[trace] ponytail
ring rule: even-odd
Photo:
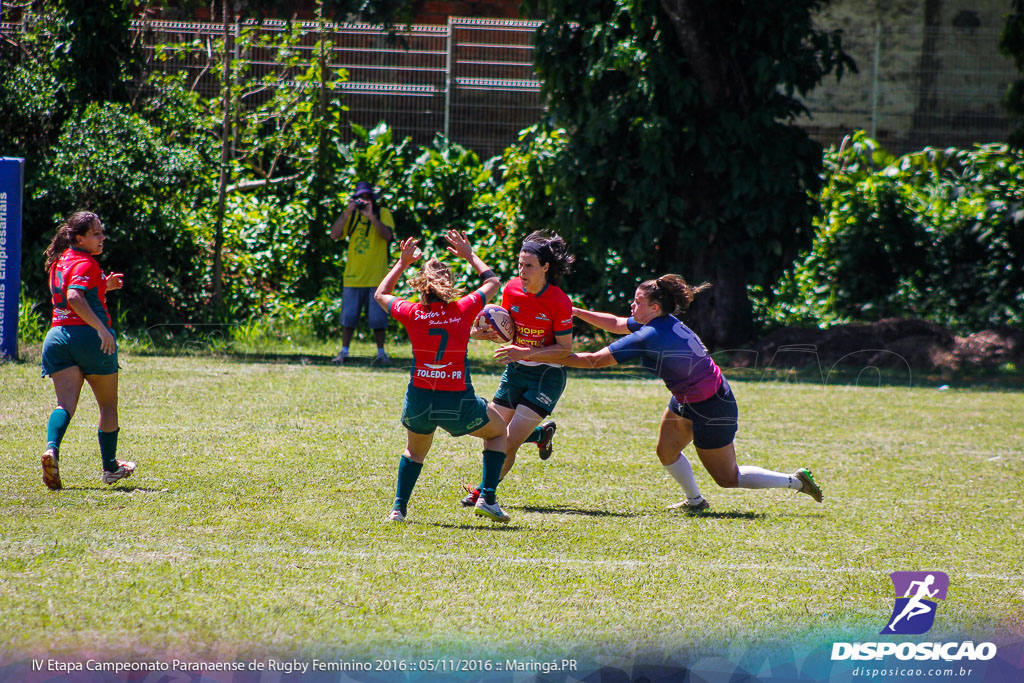
[[[448,303],[457,299],[462,295],[462,291],[454,286],[451,272],[448,267],[436,258],[432,258],[423,265],[418,274],[409,280],[409,285],[419,292],[422,302],[426,303],[433,300]]]
[[[638,288],[651,304],[657,303],[664,314],[675,314],[686,310],[692,302],[695,295],[710,288],[710,284],[706,282],[696,286],[688,285],[682,276],[674,274],[666,274],[655,279],[646,281],[640,284]]]
[[[571,272],[571,267],[576,258],[569,252],[568,246],[562,237],[556,233],[547,231],[535,231],[526,237],[519,251],[534,254],[541,265],[549,265],[546,277],[547,281],[556,285]]]
[[[96,214],[88,211],[78,211],[67,218],[58,228],[50,244],[45,251],[45,271],[48,273],[52,267],[66,250],[74,245],[74,236],[85,235],[90,229],[94,221],[101,222]]]

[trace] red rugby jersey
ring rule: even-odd
[[[542,347],[554,345],[556,336],[571,334],[573,321],[571,300],[559,287],[548,283],[541,292],[535,295],[525,291],[521,279],[516,276],[505,285],[502,297],[502,307],[509,311],[516,325],[516,343],[524,346],[535,347]],[[518,361],[530,365],[537,365],[532,361]]]
[[[58,260],[50,269],[49,283],[53,304],[52,327],[82,325],[88,324],[69,306],[67,299],[68,289],[78,289],[84,292],[89,306],[97,316],[107,327],[111,327],[111,320],[106,304],[107,285],[98,261],[90,254],[82,250],[70,248],[65,250]]]
[[[478,290],[453,302],[412,303],[399,298],[393,299],[389,309],[390,315],[403,324],[409,335],[414,355],[414,363],[411,373],[412,384],[419,388],[441,391],[461,391],[472,387],[466,358],[471,329],[476,318],[483,308],[485,300],[481,292]]]

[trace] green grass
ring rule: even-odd
[[[37,349],[28,348],[25,362],[0,365],[0,511],[0,654],[187,656],[226,659],[257,655],[483,655],[628,657],[641,653],[718,653],[785,642],[875,638],[892,608],[892,570],[940,570],[950,574],[950,590],[931,636],[970,634],[974,641],[1024,629],[1023,394],[999,388],[938,390],[933,386],[857,386],[856,376],[828,385],[736,375],[733,384],[741,406],[740,462],[784,471],[809,466],[825,489],[824,505],[789,491],[721,490],[698,465],[694,469],[714,512],[696,519],[664,508],[681,496],[653,455],[657,424],[668,397],[663,385],[633,369],[596,376],[574,372],[556,413],[560,425],[554,458],[542,464],[529,443],[498,494],[514,520],[506,527],[482,521],[458,506],[462,483],[480,479],[480,441],[438,435],[413,497],[409,525],[385,525],[405,435],[398,418],[408,371],[329,366],[334,347],[324,346],[263,353],[122,353],[120,457],[138,461],[138,474],[111,488],[100,483],[95,404],[87,387],[62,449],[63,492],[48,492],[41,483],[39,461],[53,399],[51,382],[39,378]],[[477,392],[490,397],[498,382],[498,369],[490,365],[473,374]],[[472,355],[483,360],[490,347],[474,343]],[[408,348],[394,348],[395,357],[409,359]]]

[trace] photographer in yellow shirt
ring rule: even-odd
[[[394,237],[394,219],[389,209],[379,206],[378,198],[369,182],[359,181],[345,211],[331,227],[330,235],[333,240],[349,239],[344,277],[341,318],[342,330],[342,348],[332,362],[341,366],[348,357],[350,342],[363,310],[366,310],[369,327],[373,331],[378,351],[370,365],[391,366],[392,362],[384,350],[388,314],[375,302],[373,292],[389,270],[389,246]]]

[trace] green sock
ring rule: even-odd
[[[400,459],[398,470],[398,479],[394,504],[393,509],[401,511],[404,516],[407,512],[407,505],[417,480],[423,468],[423,464],[415,462],[409,458],[403,455]]]
[[[47,429],[47,449],[52,449],[59,454],[59,448],[63,438],[71,420],[70,414],[62,407],[55,408],[49,418]]]
[[[543,429],[538,425],[531,433],[523,443],[537,443],[541,441],[543,437]]]
[[[103,465],[103,469],[109,472],[117,471],[118,466],[116,459],[117,442],[118,438],[119,428],[111,432],[98,431],[98,438]]]
[[[496,488],[500,481],[500,475],[502,467],[507,455],[503,452],[485,449],[483,452],[483,466],[482,479],[480,487],[480,493],[488,504],[494,504],[495,500]]]

